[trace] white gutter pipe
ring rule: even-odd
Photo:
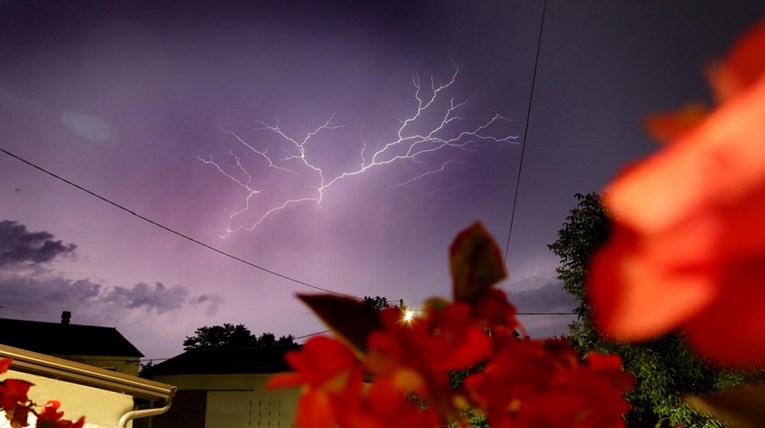
[[[4,345],[0,345],[0,358],[13,358],[11,369],[21,372],[38,375],[63,381],[129,395],[163,403],[162,407],[130,411],[121,416],[118,423],[119,428],[123,428],[130,420],[162,414],[169,409],[177,388],[174,386],[96,367],[60,358],[54,357]]]

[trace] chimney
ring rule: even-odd
[[[62,311],[61,316],[61,324],[64,325],[68,325],[70,324],[71,316],[71,312],[69,311]]]

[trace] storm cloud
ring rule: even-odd
[[[163,283],[157,282],[153,287],[145,283],[139,283],[131,288],[117,286],[107,291],[103,299],[117,306],[132,309],[143,308],[148,312],[155,311],[159,314],[181,308],[190,293],[187,288],[179,285],[168,288]]]
[[[223,297],[216,293],[211,293],[209,294],[204,294],[190,298],[189,303],[195,306],[198,305],[206,305],[206,315],[215,315],[218,311],[219,307],[225,300]]]
[[[58,276],[44,278],[31,276],[13,276],[0,279],[0,302],[3,317],[54,321],[64,309],[79,315],[77,322],[93,323],[104,322],[115,322],[128,313],[139,309],[146,313],[161,314],[180,310],[185,306],[202,306],[208,314],[216,312],[222,299],[214,295],[191,296],[190,289],[181,285],[167,287],[161,283],[154,284],[138,283],[131,287],[107,287],[88,279],[71,280]]]
[[[17,265],[29,262],[34,263],[44,263],[52,261],[56,257],[74,253],[76,244],[65,244],[60,240],[54,240],[54,235],[46,231],[34,232],[27,231],[26,226],[15,221],[3,220],[0,224],[0,267]]]
[[[0,304],[2,317],[54,321],[64,309],[78,314],[78,322],[92,323],[115,322],[136,310],[159,315],[180,310],[185,307],[203,308],[208,315],[216,313],[223,299],[215,294],[192,295],[188,287],[182,285],[166,286],[158,281],[152,285],[140,282],[132,286],[107,286],[88,278],[80,279],[69,279],[66,274],[54,271],[45,266],[56,258],[74,254],[76,244],[63,244],[61,240],[55,240],[54,235],[46,231],[30,232],[26,226],[15,221],[3,220],[0,224]],[[31,266],[42,266],[42,269],[25,269]]]
[[[541,338],[558,336],[568,334],[568,326],[577,316],[569,313],[577,306],[573,297],[563,290],[561,282],[551,276],[536,276],[513,283],[509,286],[517,290],[508,292],[508,298],[512,304],[516,306],[519,313],[518,318],[532,338]]]
[[[64,310],[82,312],[77,309],[85,309],[92,310],[102,290],[102,286],[87,279],[71,280],[60,277],[41,278],[29,276],[14,276],[0,279],[0,303],[3,317],[50,321]]]

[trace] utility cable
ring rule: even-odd
[[[516,315],[576,315],[576,313],[574,312],[516,312]]]
[[[0,147],[1,152],[34,168],[52,177],[78,189],[96,198],[151,224],[170,233],[224,256],[266,273],[306,287],[337,295],[356,299],[360,299],[358,297],[314,285],[261,266],[231,254],[212,246],[146,217],[126,207],[56,174]]]
[[[530,93],[525,124],[524,135],[522,144],[514,194],[511,216],[506,246],[505,253],[505,261],[506,263],[509,251],[510,241],[512,233],[517,203],[521,181],[522,169],[527,141],[535,84],[540,54],[543,31],[547,5],[547,0],[544,0],[539,30],[537,42],[537,46],[531,84]]]

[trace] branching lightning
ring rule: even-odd
[[[214,168],[223,176],[244,190],[245,196],[242,207],[230,214],[223,238],[239,231],[252,231],[268,218],[293,205],[309,203],[319,206],[325,197],[325,191],[341,181],[364,174],[371,169],[409,162],[423,169],[394,187],[404,186],[428,176],[442,172],[450,165],[462,163],[451,159],[429,166],[425,159],[430,154],[450,150],[474,151],[477,143],[515,144],[518,136],[509,135],[497,136],[498,131],[493,131],[499,123],[509,121],[504,116],[497,114],[480,124],[469,129],[459,129],[458,125],[467,118],[460,115],[460,111],[468,104],[467,100],[458,102],[452,97],[447,100],[447,93],[457,80],[460,69],[456,65],[449,81],[438,85],[434,77],[430,76],[429,85],[424,85],[418,73],[413,75],[412,80],[416,110],[404,119],[399,119],[399,125],[389,140],[376,146],[372,152],[371,141],[375,133],[365,136],[362,127],[359,155],[360,165],[330,175],[306,149],[317,136],[343,127],[332,115],[323,123],[300,138],[295,138],[281,130],[278,119],[274,125],[259,121],[257,130],[272,133],[281,143],[279,156],[254,146],[246,141],[233,131],[221,128],[222,131],[230,135],[238,146],[255,158],[258,167],[296,176],[305,186],[304,193],[286,198],[270,207],[259,207],[263,212],[258,218],[246,225],[235,226],[238,218],[252,209],[266,182],[255,185],[253,176],[243,163],[239,155],[229,149],[228,154],[231,160],[227,164],[208,158],[196,157],[199,161]]]

